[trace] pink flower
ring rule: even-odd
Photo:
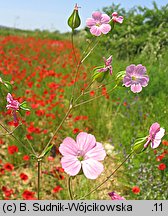
[[[108,194],[111,198],[113,200],[125,200],[125,198],[119,195],[113,191],[113,192],[108,193]]]
[[[122,16],[118,16],[118,13],[117,12],[113,12],[112,14],[112,18],[113,22],[116,22],[122,24],[122,23],[124,19]]]
[[[126,74],[123,79],[123,83],[126,87],[130,87],[131,85],[131,91],[135,93],[138,93],[142,91],[142,87],[146,87],[148,85],[149,79],[148,75],[144,74],[146,73],[146,67],[145,67],[140,64],[136,66],[133,64],[129,66],[126,69]]]
[[[144,146],[144,149],[145,147],[146,149],[151,142],[151,148],[153,148],[153,149],[158,147],[160,145],[162,137],[163,137],[165,133],[165,129],[164,128],[160,128],[160,125],[156,122],[152,124],[150,128],[149,133],[148,139]]]
[[[111,28],[110,24],[108,24],[110,20],[110,17],[106,14],[102,14],[101,12],[97,11],[92,13],[92,18],[88,18],[86,21],[87,28],[88,26],[90,29],[91,34],[96,36],[100,36],[102,32],[102,34],[107,34],[111,29]]]
[[[95,179],[100,175],[103,170],[103,166],[99,161],[103,160],[105,158],[106,154],[104,149],[101,143],[97,142],[94,136],[85,132],[81,132],[77,135],[76,142],[72,138],[68,137],[64,139],[62,144],[60,145],[59,150],[60,152],[63,156],[61,160],[61,163],[64,170],[67,173],[71,176],[75,176],[76,175],[82,170],[85,176],[89,179]]]
[[[105,72],[109,70],[111,76],[112,74],[112,65],[111,67],[112,60],[112,56],[111,56],[107,59],[107,61],[105,57],[103,57],[105,64],[104,68],[101,68],[97,71],[100,72]]]
[[[12,109],[13,113],[12,111],[15,123],[17,123],[18,122],[16,114],[16,112],[19,108],[20,104],[16,99],[15,101],[10,93],[8,93],[7,96],[7,101],[8,103],[6,107],[8,109]]]

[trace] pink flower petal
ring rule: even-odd
[[[155,138],[156,139],[162,139],[162,137],[163,137],[165,133],[165,129],[164,128],[160,128],[160,131],[156,133]]]
[[[105,72],[109,69],[107,67],[105,68],[101,68],[96,71],[100,72]]]
[[[118,16],[118,13],[117,12],[113,12],[112,15],[112,17],[114,17]]]
[[[95,179],[101,174],[104,169],[102,164],[99,162],[93,159],[88,159],[86,160],[85,160],[81,162],[82,164],[82,168],[85,176],[89,179]]]
[[[11,103],[13,100],[13,98],[11,94],[9,92],[7,95],[7,99],[6,97],[8,103]]]
[[[96,146],[96,140],[94,136],[85,132],[80,132],[77,137],[76,140],[79,147],[79,150],[83,151],[83,155],[87,153],[90,150]]]
[[[78,146],[77,144],[72,138],[68,137],[64,139],[62,144],[60,145],[59,149],[60,153],[64,156],[71,155],[77,156],[78,152]]]
[[[135,69],[136,74],[140,76],[143,76],[146,72],[146,67],[141,65],[142,64],[138,64]]]
[[[147,86],[149,81],[149,77],[148,76],[144,76],[141,78],[139,78],[139,83],[142,85],[140,86],[146,87]]]
[[[97,142],[95,147],[93,148],[85,154],[85,159],[91,158],[98,161],[104,160],[105,156],[106,158],[106,153],[101,143]]]
[[[131,85],[131,91],[135,93],[138,93],[142,91],[142,86],[138,83],[139,84],[135,84]]]
[[[106,24],[109,23],[110,19],[110,17],[106,14],[102,14],[101,18],[101,22],[102,24]]]
[[[126,75],[123,79],[123,83],[126,87],[130,87],[132,83],[132,81],[131,77]]]
[[[129,76],[133,75],[133,73],[136,67],[133,63],[132,65],[128,66],[127,65],[126,71],[126,75],[131,75]]]
[[[110,66],[112,62],[112,56],[110,56],[105,62],[106,66]]]
[[[66,157],[62,157],[61,161],[62,167],[66,173],[70,175],[70,176],[74,176],[78,174],[81,168],[81,162],[76,158],[78,157],[72,156],[64,156]]]
[[[122,16],[118,16],[120,17],[116,18],[116,22],[120,23],[121,25],[123,22],[124,18]]]
[[[96,26],[92,26],[90,30],[91,34],[95,35],[96,36],[100,36],[101,34],[101,32],[100,27]]]
[[[153,148],[153,149],[158,147],[160,145],[161,141],[161,139],[156,139],[158,140],[154,139],[151,143],[151,148]]]
[[[113,200],[125,200],[125,198],[121,196],[113,191],[113,192],[108,193],[108,194],[111,198]]]
[[[98,11],[96,11],[92,13],[93,20],[94,19],[98,21],[100,21],[102,16],[102,13]]]
[[[96,25],[96,21],[92,18],[87,18],[86,23],[87,27],[91,28],[91,27]]]
[[[152,124],[150,128],[149,132],[152,137],[153,134],[157,134],[155,133],[158,132],[160,129],[160,125],[156,122]]]
[[[107,34],[111,29],[111,26],[108,24],[103,24],[99,27],[100,29],[103,34]]]
[[[110,74],[111,76],[113,72],[111,64],[109,67]]]

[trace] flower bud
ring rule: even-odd
[[[92,81],[96,81],[95,80],[100,83],[104,80],[108,73],[104,72],[101,72],[97,71],[101,68],[102,68],[102,66],[98,67],[96,67],[93,71]]]
[[[77,4],[76,4],[72,13],[68,20],[68,24],[71,29],[73,30],[79,27],[81,23],[80,16],[79,18],[78,8]]]
[[[136,154],[139,154],[146,150],[146,148],[144,148],[144,144],[146,143],[147,137],[144,137],[142,138],[137,139],[136,138],[135,143],[132,149]]]
[[[26,101],[25,101],[21,103],[19,107],[23,110],[28,111],[30,111],[30,108],[28,106]]]
[[[11,92],[12,90],[12,86],[10,82],[3,80],[0,76],[0,83],[2,83],[4,87],[5,86],[7,88],[8,92]]]
[[[126,71],[122,71],[118,72],[116,76],[116,80],[123,80],[124,77],[126,73]]]

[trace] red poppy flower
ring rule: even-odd
[[[8,153],[12,155],[13,154],[18,152],[18,147],[14,145],[12,146],[8,146]]]
[[[7,164],[4,164],[3,168],[8,171],[12,171],[14,168],[13,164],[9,163],[5,163]]]
[[[165,157],[165,153],[162,153],[162,154],[156,157],[157,162],[158,161],[160,161]]]
[[[2,190],[6,198],[11,196],[13,194],[13,190],[8,188],[4,186],[2,186]]]
[[[36,200],[36,198],[34,196],[35,192],[32,192],[28,190],[25,190],[22,195],[23,199],[26,200]]]
[[[78,133],[80,130],[81,129],[75,128],[74,127],[73,132],[74,134]]]
[[[24,181],[28,180],[28,175],[24,174],[26,173],[21,173],[20,176],[20,178]]]
[[[162,143],[163,145],[168,146],[168,141],[167,140],[163,140]]]
[[[132,191],[135,195],[136,194],[140,193],[140,188],[138,186],[134,186],[132,189]]]
[[[158,169],[161,170],[165,170],[166,169],[166,165],[164,163],[160,163],[162,164],[159,164]]]
[[[63,188],[59,186],[56,186],[55,189],[54,187],[52,191],[55,193],[59,192],[59,191],[63,190]]]
[[[29,161],[30,159],[29,155],[24,155],[23,158],[24,161]]]

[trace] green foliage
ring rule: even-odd
[[[117,11],[119,15],[124,16],[124,22],[122,25],[116,24],[112,33],[108,33],[108,40],[103,38],[102,39],[100,44],[108,50],[113,48],[117,54],[117,57],[129,60],[132,56],[137,54],[148,55],[152,59],[157,58],[162,55],[166,48],[168,44],[168,40],[167,36],[168,32],[168,4],[159,8],[157,6],[155,2],[153,2],[153,7],[154,8],[150,9],[146,7],[137,6],[127,11],[119,6],[121,5],[116,5],[112,4],[112,6],[103,8],[104,12],[111,16],[112,12]]]

